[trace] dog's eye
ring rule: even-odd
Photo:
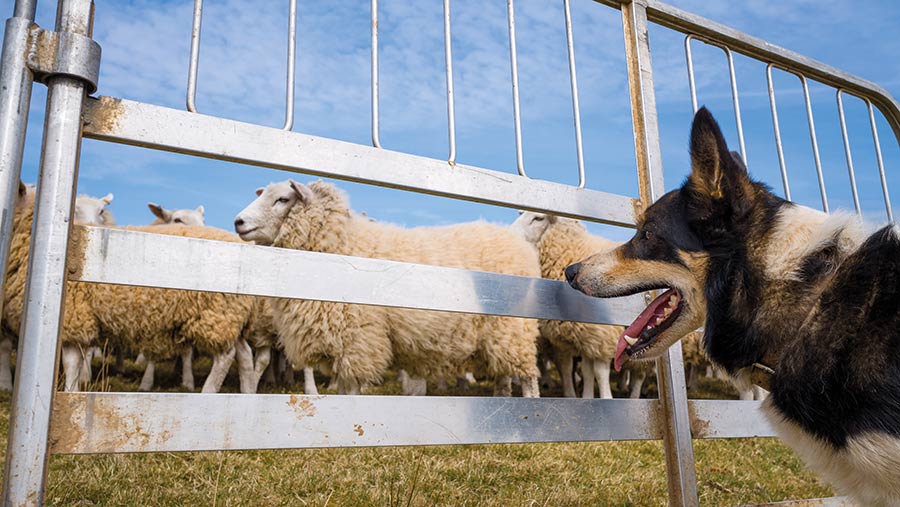
[[[643,239],[645,240],[649,240],[653,239],[653,233],[649,230],[645,230],[643,233]]]

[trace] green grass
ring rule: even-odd
[[[78,456],[52,456],[47,497],[52,505],[254,506],[258,505],[363,506],[581,506],[658,506],[667,505],[665,467],[661,442],[539,444],[226,452]],[[701,505],[739,505],[791,499],[830,496],[832,492],[807,471],[793,453],[774,439],[698,440],[694,445]],[[122,375],[110,375],[97,384],[109,390],[135,390],[140,374],[130,365]],[[711,379],[701,379],[701,392],[696,397],[734,397],[729,387]],[[156,372],[165,391],[179,391],[171,365],[160,364]],[[10,396],[0,393],[0,432],[7,433]],[[389,378],[384,385],[369,390],[374,393],[395,393],[400,390],[394,378]],[[490,386],[480,385],[464,392],[452,390],[450,394],[489,394]],[[301,392],[300,384],[287,388],[263,388],[264,392]],[[229,376],[225,391],[235,391],[238,381]],[[201,361],[196,371],[203,371],[205,364]],[[647,385],[652,394],[656,386]]]

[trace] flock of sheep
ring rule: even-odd
[[[181,358],[183,388],[194,390],[193,351],[212,357],[212,366],[201,391],[217,393],[235,361],[242,393],[255,392],[277,349],[287,361],[286,374],[302,368],[306,394],[317,393],[314,370],[326,374],[339,394],[359,394],[364,387],[380,383],[389,368],[397,369],[405,394],[424,395],[429,381],[443,384],[449,379],[485,379],[493,382],[495,395],[510,396],[516,382],[524,397],[538,397],[540,384],[546,385],[550,363],[557,367],[565,397],[576,397],[574,365],[579,357],[583,397],[593,397],[596,382],[600,397],[611,398],[610,365],[622,327],[516,318],[152,288],[68,282],[62,337],[62,360],[66,391],[78,390],[91,382],[90,359],[100,347],[136,357],[145,368],[140,390],[153,388],[156,361]],[[524,211],[511,226],[475,222],[439,227],[402,228],[352,212],[346,194],[331,184],[320,181],[305,185],[289,180],[257,189],[257,198],[235,218],[235,234],[204,225],[204,209],[168,210],[149,202],[148,206],[156,218],[150,225],[124,227],[129,230],[231,242],[248,241],[260,245],[562,280],[564,267],[617,244],[591,234],[576,220]],[[0,390],[12,388],[10,361],[21,322],[35,192],[33,186],[20,184],[5,281],[0,348]],[[110,194],[102,198],[78,195],[73,220],[79,225],[115,227]],[[685,337],[684,350],[692,384],[700,368],[709,366],[701,352],[699,331]],[[642,384],[653,365],[631,362],[625,373],[632,397],[639,397]],[[759,397],[760,393],[741,385],[741,398]]]

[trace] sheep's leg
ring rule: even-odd
[[[274,351],[271,358],[268,366],[265,371],[263,375],[263,381],[267,384],[273,385],[277,383],[277,371],[276,371],[281,355],[278,351]]]
[[[596,380],[598,384],[599,392],[599,397],[603,399],[609,399],[613,398],[609,379],[610,373],[610,362],[595,359],[593,362],[593,369]]]
[[[336,381],[338,388],[338,393],[348,395],[357,395],[361,394],[360,388],[360,384],[354,379],[345,379],[338,377]]]
[[[408,391],[403,393],[410,396],[425,396],[427,393],[427,383],[425,379],[416,377],[410,377],[407,383]]]
[[[446,379],[446,378],[441,377],[438,381],[436,386],[436,390],[443,392],[447,391],[449,389],[449,385]]]
[[[193,391],[195,387],[195,383],[192,366],[193,351],[193,347],[187,347],[182,353],[182,381],[181,386],[189,391]]]
[[[139,352],[139,353],[135,360],[135,364],[138,366],[143,366],[147,361],[146,357],[143,352]]]
[[[525,398],[540,398],[539,379],[536,377],[524,377],[521,379],[522,397]]]
[[[563,393],[563,397],[576,397],[573,372],[574,366],[574,362],[573,353],[566,351],[560,351],[557,355],[557,367],[559,371],[562,383]]]
[[[74,392],[79,390],[79,379],[82,367],[82,362],[84,358],[80,349],[77,345],[72,345],[64,344],[62,348],[62,356],[65,378],[65,392]]]
[[[707,378],[714,378],[714,370],[712,366],[708,366],[706,367],[705,376]]]
[[[698,366],[694,364],[684,365],[687,369],[687,389],[691,391],[696,391],[699,387],[699,377]]]
[[[94,347],[88,347],[84,353],[84,359],[82,362],[79,375],[81,384],[87,386],[91,383],[92,377],[92,361],[94,354]]]
[[[621,373],[619,383],[619,388],[627,391],[630,387],[631,381],[631,370],[626,370]]]
[[[214,355],[211,370],[205,381],[201,393],[217,393],[220,389],[235,358],[236,352],[235,347],[232,346],[228,351]]]
[[[629,398],[637,399],[641,397],[641,392],[642,386],[646,378],[647,373],[642,371],[643,372],[634,372],[632,375]]]
[[[13,348],[13,343],[11,339],[7,338],[3,338],[0,342],[0,391],[11,391],[13,386],[11,360],[11,355]]]
[[[312,367],[306,366],[303,368],[304,384],[304,393],[310,395],[317,395],[318,391],[315,379],[314,370]],[[293,368],[291,368],[291,372],[293,373]],[[292,379],[291,386],[293,383],[293,379]]]
[[[256,353],[255,355],[252,384],[253,390],[248,392],[254,393],[257,392],[260,380],[263,374],[267,369],[271,361],[272,348],[268,346],[262,346],[255,349]]]
[[[121,348],[116,348],[115,353],[115,367],[117,372],[122,372],[125,368],[125,361],[124,354]]]
[[[154,384],[155,370],[155,362],[150,360],[146,360],[146,364],[143,376],[139,387],[139,391],[146,392],[152,390]]]
[[[282,385],[291,386],[295,383],[295,377],[294,366],[290,361],[285,358],[285,368],[281,378]],[[310,377],[313,386],[314,388],[315,384],[314,377]],[[310,367],[310,374],[311,376],[313,371]],[[304,375],[306,375],[306,368],[304,368]],[[307,380],[304,376],[304,382]],[[307,393],[310,394],[318,394],[316,393]]]
[[[512,380],[510,376],[506,376],[495,378],[494,396],[503,397],[508,397],[512,396]]]
[[[582,398],[593,398],[594,394],[594,387],[595,379],[593,365],[593,360],[582,356],[581,365],[581,371],[583,379],[583,387]]]
[[[238,367],[240,386],[241,393],[252,393],[256,391],[256,386],[253,385],[254,368],[253,359],[253,354],[252,349],[244,338],[238,338],[235,343],[235,356]]]

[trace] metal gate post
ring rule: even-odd
[[[35,19],[36,0],[16,0],[13,16],[6,21],[0,64],[0,143],[0,268],[0,287],[4,286],[13,215],[21,169],[34,74],[27,67],[25,56],[28,48],[29,30]],[[0,298],[0,309],[2,309],[2,298]]]
[[[15,387],[12,408],[4,483],[4,505],[43,505],[47,470],[50,412],[55,389],[66,274],[66,256],[81,141],[82,108],[86,94],[86,82],[66,75],[48,76],[49,87],[40,171],[29,260],[22,331],[20,335]],[[57,14],[57,31],[90,36],[93,10],[92,0],[61,0]]]
[[[662,165],[649,42],[646,0],[632,0],[621,5],[625,38],[625,45],[641,202],[644,209],[664,194]],[[660,421],[663,430],[670,505],[688,507],[698,506],[697,485],[685,381],[683,368],[681,343],[677,341],[658,362],[658,379],[661,414]]]

